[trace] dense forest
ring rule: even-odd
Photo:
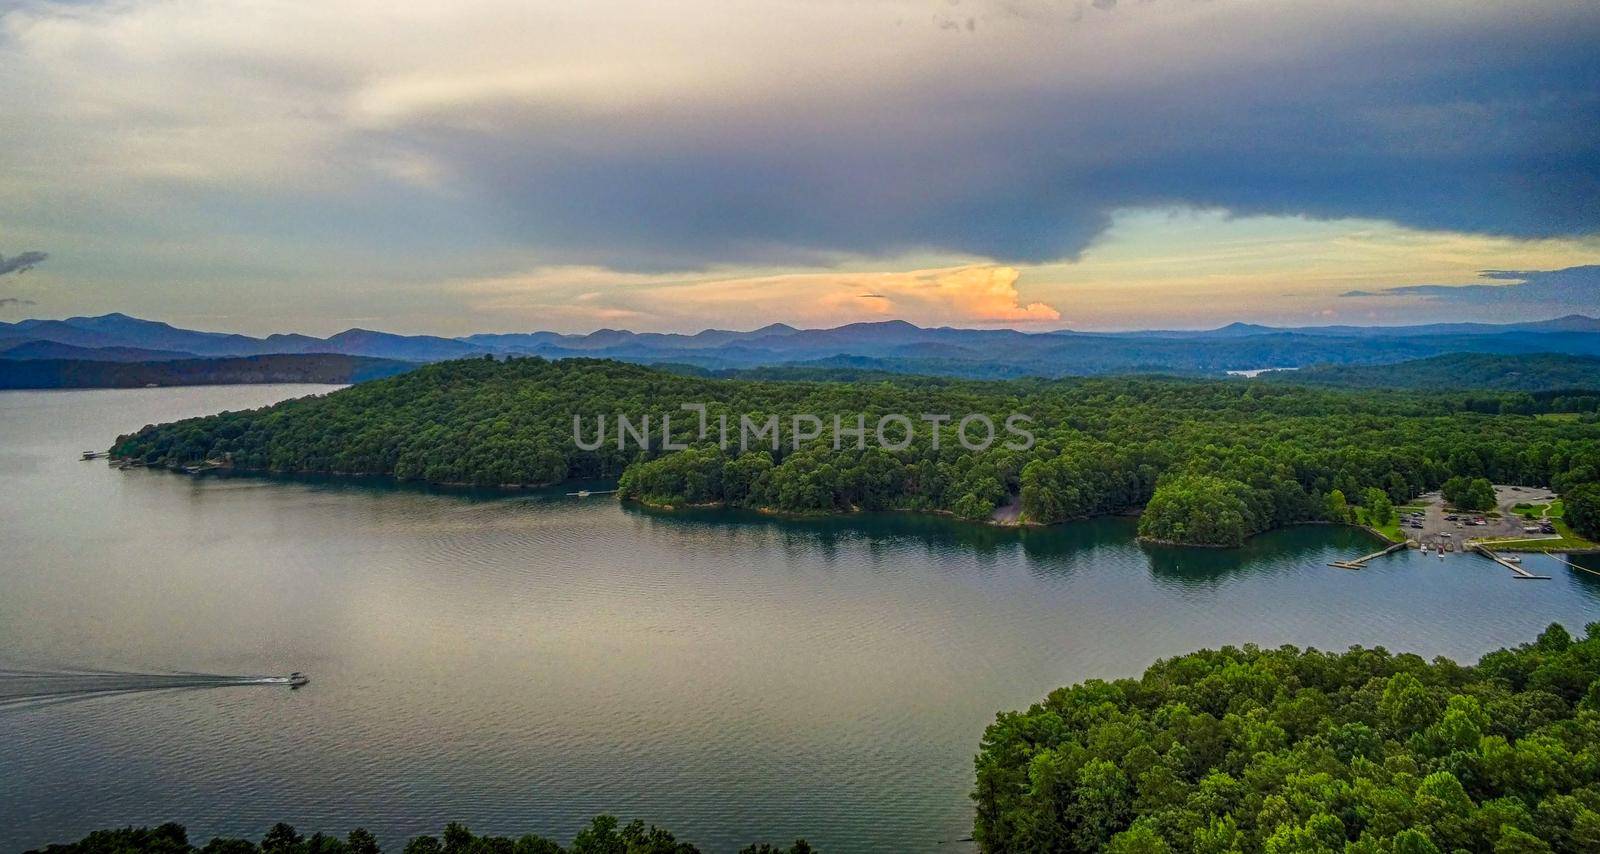
[[[1592,541],[1600,541],[1600,483],[1585,483],[1571,489],[1565,495],[1565,521],[1578,534]]]
[[[239,838],[215,838],[202,846],[192,845],[182,824],[167,824],[154,828],[126,828],[97,831],[74,843],[50,845],[40,850],[44,854],[272,854],[379,854],[381,849],[374,835],[359,827],[343,838],[316,833],[306,837],[287,824],[280,823],[267,832],[259,843]],[[635,821],[623,826],[612,816],[598,816],[566,848],[546,838],[530,834],[514,838],[476,835],[463,825],[451,822],[439,837],[428,835],[413,838],[401,849],[404,854],[698,854],[698,847],[677,840],[671,832]],[[785,848],[764,843],[744,847],[739,854],[810,854],[814,850],[802,839]]]
[[[1390,388],[1424,390],[1457,389],[1538,392],[1567,391],[1574,398],[1572,411],[1593,411],[1600,400],[1600,357],[1547,353],[1506,355],[1479,353],[1453,353],[1429,358],[1379,365],[1325,365],[1260,375],[1263,381],[1348,388]]]
[[[1138,680],[1092,681],[1061,689],[1026,712],[1000,714],[985,734],[976,762],[976,839],[989,852],[1111,852],[1115,854],[1266,852],[1273,854],[1431,854],[1467,852],[1575,854],[1600,851],[1600,624],[1590,624],[1582,641],[1554,624],[1531,645],[1489,653],[1475,667],[1358,647],[1341,654],[1295,649],[1222,648],[1155,663]]]
[[[412,362],[336,354],[278,354],[272,355],[224,358],[204,358],[127,362],[69,359],[42,359],[20,360],[0,359],[0,389],[115,388],[272,383],[312,383],[345,384],[393,376],[416,367]]]
[[[1540,418],[1538,400],[1523,393],[1457,395],[1338,391],[1253,383],[1126,378],[988,382],[918,377],[849,382],[725,379],[685,376],[612,361],[523,359],[444,362],[322,396],[157,426],[118,439],[112,454],[156,465],[216,460],[244,470],[383,474],[403,480],[486,485],[543,485],[571,478],[619,478],[622,497],[660,504],[722,503],[805,514],[905,508],[986,520],[999,506],[1016,505],[1024,522],[1043,523],[1144,509],[1140,532],[1153,540],[1235,546],[1255,532],[1299,522],[1343,519],[1375,489],[1397,504],[1457,476],[1562,489],[1600,479],[1600,425],[1591,418]],[[995,426],[1020,413],[1035,441],[1024,447],[1004,430],[982,451],[963,447],[961,436],[980,441],[985,431],[957,423],[967,414],[986,415]],[[827,431],[806,440],[797,413],[867,425],[864,440]],[[884,447],[873,427],[891,413],[906,413],[910,436],[904,447]],[[649,415],[648,450],[634,436],[618,447],[617,413],[638,428]],[[779,434],[739,448],[743,423],[765,424],[772,418]],[[704,404],[709,432],[701,438],[699,413],[680,410],[685,403]],[[671,417],[671,440],[686,450],[668,450],[661,426]],[[731,424],[727,448],[717,426]],[[886,431],[898,445],[903,427]],[[953,416],[937,424],[924,414]]]

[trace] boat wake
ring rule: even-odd
[[[197,673],[142,673],[92,670],[31,670],[0,667],[0,711],[18,708],[27,708],[101,697],[150,692],[191,690],[258,685],[296,685],[291,677]]]

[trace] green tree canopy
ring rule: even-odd
[[[1487,478],[1481,477],[1472,478],[1458,475],[1448,479],[1441,487],[1441,495],[1449,505],[1464,510],[1493,510],[1496,505],[1496,498],[1492,484]]]
[[[1591,540],[1600,540],[1600,484],[1591,483],[1579,485],[1570,490],[1563,496],[1565,504],[1564,519],[1569,526],[1580,535]]]
[[[976,838],[986,852],[1321,852],[1353,854],[1408,852],[1600,852],[1600,624],[1591,624],[1581,641],[1554,625],[1531,644],[1486,655],[1475,667],[1358,647],[1341,654],[1297,649],[1223,648],[1156,662],[1140,679],[1094,680],[1058,690],[1028,711],[1001,713],[985,733],[975,763]]]

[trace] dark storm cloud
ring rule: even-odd
[[[1600,313],[1600,265],[1586,265],[1550,271],[1517,271],[1495,270],[1482,271],[1481,277],[1502,284],[1436,285],[1420,285],[1389,288],[1378,291],[1351,291],[1341,295],[1345,297],[1366,297],[1389,296],[1423,297],[1433,301],[1465,306],[1539,307]]]
[[[1205,73],[1074,88],[1052,78],[1026,83],[958,79],[937,90],[853,105],[670,107],[655,111],[592,113],[498,102],[410,120],[386,141],[434,158],[469,183],[509,234],[557,260],[645,270],[686,269],[721,263],[812,263],[845,253],[876,255],[929,250],[1026,263],[1075,258],[1108,224],[1111,211],[1134,206],[1194,205],[1248,214],[1375,218],[1416,227],[1531,238],[1600,233],[1600,32],[1600,13],[1576,23],[1538,20],[1509,29],[1353,29],[1308,55],[1209,68]]]
[[[21,274],[31,269],[48,258],[48,253],[36,251],[26,251],[16,255],[8,257],[0,255],[0,276],[11,274]]]

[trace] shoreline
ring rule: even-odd
[[[982,519],[964,519],[947,510],[900,508],[873,510],[790,511],[767,507],[736,507],[725,501],[677,504],[654,502],[639,498],[624,498],[619,495],[617,501],[631,503],[659,512],[725,509],[751,512],[772,518],[801,520],[856,516],[877,513],[902,513],[946,518],[952,521],[1003,530],[1041,530],[1068,523],[1108,517],[1139,517],[1138,511],[1078,517],[1053,523],[1040,523],[1015,517],[1003,520],[990,517]],[[553,488],[569,484],[603,481],[612,482],[612,478],[568,479],[532,484],[502,484],[486,485],[464,482],[399,479],[392,474],[363,472],[258,469],[221,465],[196,473],[185,472],[182,466],[171,464],[145,464],[134,458],[106,457],[111,464],[128,463],[130,467],[156,469],[192,476],[217,471],[232,476],[248,476],[292,478],[300,476],[382,480],[397,486],[428,488],[485,490],[512,493]],[[1160,547],[1223,550],[1244,548],[1250,540],[1273,531],[1304,525],[1338,526],[1358,529],[1387,544],[1414,543],[1410,539],[1394,540],[1369,525],[1316,520],[1251,533],[1240,546],[1172,541],[1136,536],[1141,544]],[[1502,548],[1497,550],[1538,554],[1600,554],[1600,546],[1559,550],[1528,548]]]

